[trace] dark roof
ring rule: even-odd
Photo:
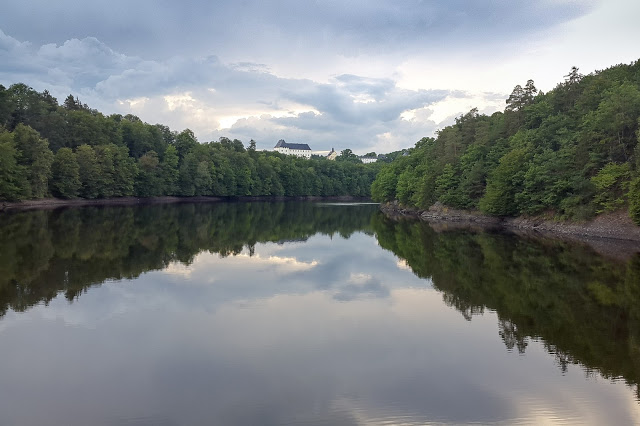
[[[280,148],[278,147],[300,150],[308,150],[310,151],[311,149],[308,144],[299,144],[287,143],[282,139],[277,142],[277,143],[274,148]]]

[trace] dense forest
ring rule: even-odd
[[[62,105],[46,90],[41,93],[23,84],[15,84],[6,88],[0,84],[0,200],[36,199],[51,196],[63,198],[102,198],[128,196],[148,197],[166,195],[187,196],[204,195],[227,196],[332,196],[340,195],[368,196],[379,164],[363,165],[349,150],[332,162],[322,158],[303,159],[271,152],[257,151],[253,139],[246,148],[240,140],[223,138],[215,142],[199,143],[192,131],[187,129],[178,133],[161,124],[149,125],[133,115],[104,115],[69,95]]]
[[[577,220],[588,219],[597,214],[627,208],[633,220],[640,225],[640,149],[638,145],[640,109],[640,60],[628,65],[619,65],[584,76],[574,67],[561,83],[547,93],[538,92],[532,79],[523,86],[517,85],[506,101],[506,109],[489,116],[481,114],[475,109],[457,118],[454,124],[438,131],[435,138],[423,138],[405,155],[381,169],[372,187],[372,197],[380,202],[396,200],[403,205],[426,209],[438,202],[446,206],[462,209],[477,209],[487,214],[501,216],[540,215]]]

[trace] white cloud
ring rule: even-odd
[[[231,2],[199,2],[198,8],[159,4],[145,0],[117,8],[118,3],[71,5],[70,0],[52,3],[36,0],[11,4],[0,18],[0,84],[24,82],[39,90],[47,89],[60,99],[72,92],[92,107],[108,113],[136,114],[147,122],[167,124],[175,130],[191,128],[202,142],[225,135],[243,140],[255,139],[260,149],[271,148],[278,139],[308,143],[316,150],[352,148],[357,153],[371,151],[386,152],[410,146],[474,107],[485,113],[501,110],[510,89],[532,77],[540,90],[550,90],[574,64],[584,73],[634,59],[640,28],[633,19],[640,13],[640,3],[628,1],[538,1],[504,5],[492,1],[466,2],[413,2],[409,5],[388,1],[347,4],[332,2],[305,4],[284,0],[266,4],[251,0],[246,8]],[[240,32],[225,25],[211,25],[212,15],[219,22],[233,22]],[[24,19],[41,25],[24,25]]]
[[[357,152],[371,150],[374,146],[384,150],[384,146],[395,149],[420,138],[425,130],[415,118],[408,126],[399,118],[405,111],[425,107],[444,98],[448,92],[440,90],[418,90],[399,88],[390,78],[368,78],[346,73],[332,78],[328,83],[320,83],[307,79],[282,78],[268,72],[263,65],[241,64],[226,65],[215,57],[193,58],[175,57],[165,61],[149,61],[119,53],[92,37],[69,40],[60,45],[49,44],[36,48],[6,36],[2,40],[13,49],[20,49],[20,54],[8,56],[8,64],[18,64],[17,56],[37,70],[48,69],[47,73],[40,72],[33,86],[38,90],[48,89],[60,99],[73,92],[84,102],[106,113],[136,114],[146,121],[166,124],[175,129],[191,128],[203,142],[227,135],[245,140],[255,139],[261,148],[271,148],[274,142],[281,138],[309,143],[316,150],[351,147]],[[3,70],[0,74],[1,81],[7,84],[17,81],[29,81],[29,73],[9,73]],[[381,144],[379,135],[395,134],[394,142]]]

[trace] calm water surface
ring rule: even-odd
[[[426,224],[388,221],[371,205],[337,205],[302,203],[232,203],[75,209],[0,215],[0,425],[235,425],[608,424],[622,425],[640,423],[640,255],[615,259],[601,256],[587,246],[497,234],[454,231],[437,233]]]

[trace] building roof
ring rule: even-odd
[[[277,142],[277,143],[274,148],[286,148],[298,150],[307,150],[311,151],[311,149],[308,144],[301,144],[287,143],[282,139]]]

